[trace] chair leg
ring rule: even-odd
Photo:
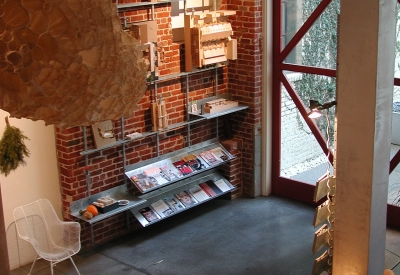
[[[39,255],[36,255],[35,259],[32,265],[28,274],[29,275],[31,275],[33,268],[37,260],[40,258]]]
[[[70,259],[78,274],[79,275],[80,275],[80,273],[75,264],[71,256]]]
[[[50,261],[51,275],[54,275],[53,268],[53,263],[54,262]]]

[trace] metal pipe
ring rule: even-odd
[[[122,147],[123,161],[123,167],[124,173],[126,170],[126,142],[122,143]],[[124,120],[124,118],[122,115],[121,120],[121,140],[124,140],[125,138]],[[125,186],[127,184],[127,180],[125,176],[124,178],[124,182]]]
[[[218,94],[218,68],[216,68],[215,71],[215,95],[217,98]],[[219,124],[218,120],[219,122],[218,116],[216,119],[216,138],[219,138]]]
[[[87,191],[87,196],[90,196],[91,181],[90,178],[89,161],[88,154],[86,154],[85,157],[85,172]],[[84,151],[87,151],[87,139],[86,126],[82,126],[84,143]]]
[[[189,116],[190,118],[189,111],[189,76],[187,73],[186,78],[186,121],[189,121]],[[190,124],[188,124],[187,127],[187,146],[190,147],[191,145],[191,140],[190,135],[191,131],[190,128]]]

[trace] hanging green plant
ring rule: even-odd
[[[20,164],[25,165],[24,156],[29,157],[30,153],[23,141],[28,138],[24,136],[21,130],[9,124],[8,117],[6,117],[6,128],[0,141],[0,172],[6,176],[12,171],[16,169]]]

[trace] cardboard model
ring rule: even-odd
[[[62,128],[92,124],[100,121],[118,119],[132,114],[146,90],[146,66],[136,40],[124,32],[117,16],[116,6],[109,0],[66,0],[52,1],[40,0],[30,1],[9,0],[0,2],[0,108],[10,113],[12,117],[44,120],[46,124],[55,124]]]

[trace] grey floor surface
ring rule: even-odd
[[[259,274],[270,275],[311,274],[313,261],[321,252],[314,255],[311,251],[315,229],[312,225],[314,210],[312,206],[274,196],[252,199],[241,198],[234,200],[215,199],[133,233],[115,240],[90,251],[82,252],[73,257],[82,275],[88,274],[105,275],[116,274],[147,275],[194,275],[223,274],[238,275],[247,274],[255,275]],[[400,231],[387,229],[387,237],[385,266],[400,274]],[[76,274],[71,262],[65,261],[55,266],[55,274]],[[40,260],[34,268],[34,275],[50,274],[48,263]],[[12,275],[28,274],[30,264],[11,271]]]

